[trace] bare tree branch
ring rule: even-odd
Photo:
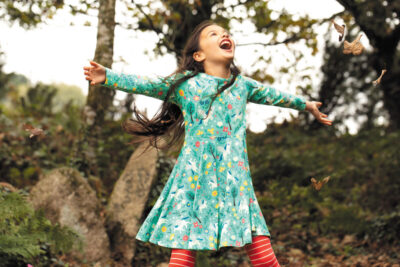
[[[134,3],[133,0],[132,1],[132,2],[137,8],[145,17],[148,22],[150,29],[157,33],[162,35],[163,37],[162,39],[161,37],[159,43],[165,46],[169,52],[172,52],[176,54],[179,54],[179,51],[174,48],[176,47],[172,47],[170,42],[168,42],[165,40],[166,36],[162,31],[162,30],[156,27],[153,22],[150,16],[145,12],[144,11],[141,5],[139,4]]]
[[[258,42],[250,43],[237,44],[236,46],[240,46],[255,45],[272,46],[283,44],[285,44],[297,41],[301,39],[303,39],[302,38],[296,35],[295,35],[291,37],[279,42],[277,41],[273,42],[265,43]]]
[[[251,2],[253,2],[256,0],[247,0],[243,2],[240,2],[240,0],[237,4],[233,4],[225,7],[223,6],[216,9],[215,13],[219,12],[220,11],[224,11],[228,9],[229,8],[234,8],[239,6],[244,5]]]

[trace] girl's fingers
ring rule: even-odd
[[[90,61],[90,64],[96,67],[100,66],[96,63],[97,62],[92,61]]]

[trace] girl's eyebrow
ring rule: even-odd
[[[223,32],[228,33],[226,34],[230,35],[232,34],[228,31],[227,30],[223,30]],[[208,35],[213,32],[215,32],[215,30],[211,30],[206,34]]]

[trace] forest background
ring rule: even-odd
[[[296,14],[272,1],[249,0],[235,1],[202,0],[184,1],[177,0],[159,1],[96,0],[64,1],[42,0],[22,1],[0,0],[1,21],[31,30],[44,23],[51,24],[61,10],[66,10],[74,16],[91,16],[95,11],[97,35],[93,60],[107,67],[113,66],[115,29],[120,27],[136,33],[153,33],[155,49],[149,49],[144,56],[155,62],[165,56],[176,60],[190,32],[201,20],[212,19],[232,32],[243,58],[251,56],[254,64],[242,66],[243,74],[281,89],[292,88],[291,92],[324,103],[320,110],[334,120],[332,126],[324,126],[304,112],[276,113],[264,121],[265,130],[260,132],[247,131],[247,139],[251,173],[259,202],[268,225],[272,232],[274,249],[282,265],[295,266],[395,266],[400,254],[400,194],[400,67],[400,1],[336,0],[339,10],[323,17],[314,18],[306,14]],[[0,65],[0,179],[2,183],[0,203],[0,260],[14,266],[44,266],[93,265],[78,262],[64,255],[78,242],[71,229],[45,219],[46,215],[31,209],[19,195],[26,196],[43,175],[54,169],[67,166],[77,170],[89,183],[102,205],[106,207],[115,185],[137,146],[126,146],[131,137],[122,131],[121,122],[130,117],[134,103],[146,97],[122,93],[118,99],[114,90],[98,86],[78,87],[74,85],[38,82],[34,84],[25,76],[16,72],[4,72],[6,53],[0,50],[2,61]],[[219,251],[198,253],[198,266],[245,266],[250,263],[243,249],[224,248]],[[157,199],[179,153],[179,149],[157,155],[157,178],[151,189],[142,216],[147,214]],[[169,260],[170,249],[137,242],[131,266],[155,266]],[[332,25],[332,20],[346,25],[345,40],[351,42],[361,33],[365,49],[361,55],[343,54],[343,43]],[[311,177],[320,180],[328,175],[331,179],[318,191],[312,186]],[[277,110],[281,108],[249,104],[248,112]],[[115,21],[116,4],[123,6],[125,20]],[[380,83],[374,84],[383,69],[387,70]],[[54,64],[63,72],[62,65],[54,57]],[[0,48],[7,35],[1,35]],[[88,19],[83,25],[94,26]],[[320,58],[321,64],[315,64],[315,58]],[[311,1],[303,1],[309,5],[312,10]],[[74,20],[66,22],[73,27]],[[59,51],[66,54],[74,51]],[[250,35],[248,24],[253,31]]]

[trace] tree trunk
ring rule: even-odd
[[[115,27],[115,10],[116,0],[100,0],[98,19],[98,26],[97,41],[94,60],[104,66],[111,67],[113,60],[114,31]],[[96,135],[98,134],[104,121],[105,115],[108,109],[112,104],[116,91],[109,88],[97,85],[89,85],[89,91],[86,104],[89,108],[86,109],[92,112],[93,120],[86,120],[87,124],[92,128],[91,134]]]

